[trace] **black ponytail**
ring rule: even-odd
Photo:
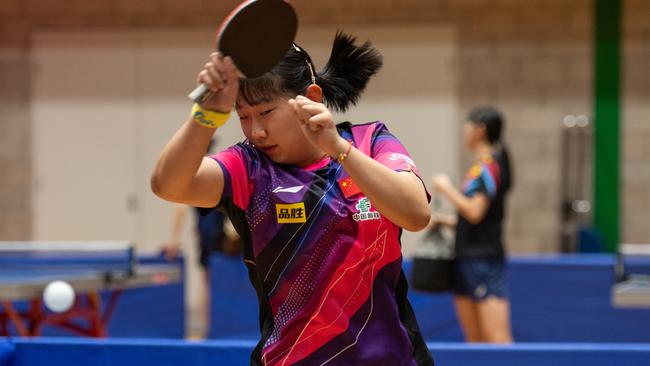
[[[381,53],[372,47],[369,41],[360,46],[355,45],[356,38],[337,30],[330,57],[325,67],[318,74],[316,78],[317,84],[321,86],[328,107],[341,112],[346,111],[350,105],[356,105],[361,94],[365,89],[370,78],[377,73],[383,64]]]
[[[499,164],[501,171],[501,178],[503,190],[505,192],[512,188],[514,179],[513,180],[512,166],[510,160],[508,148],[502,143],[496,155],[496,159]]]
[[[284,96],[292,98],[298,95],[304,95],[311,84],[315,81],[322,89],[324,102],[328,107],[336,111],[343,112],[356,103],[371,77],[378,72],[382,65],[382,57],[378,51],[371,46],[369,41],[360,46],[355,45],[356,38],[337,30],[333,45],[331,55],[326,65],[320,72],[316,72],[312,59],[306,51],[296,44],[292,45],[283,60],[269,72],[257,78],[240,80],[240,93],[246,102],[252,105],[271,101],[277,97]]]
[[[512,169],[508,149],[502,141],[502,132],[505,123],[502,114],[495,108],[491,106],[480,106],[473,108],[467,119],[472,123],[484,126],[486,133],[486,138],[490,145],[495,145],[500,146],[495,155],[501,169],[502,183],[505,192],[513,186]]]

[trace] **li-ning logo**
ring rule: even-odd
[[[371,207],[371,203],[367,197],[363,197],[363,198],[359,200],[356,206],[355,206],[359,212],[354,214],[353,215],[353,219],[357,222],[362,221],[375,220],[379,220],[381,217],[379,213],[375,211],[370,211]]]
[[[290,187],[287,188],[280,186],[276,188],[271,192],[275,193],[296,193],[302,190],[305,187],[302,185],[298,186]]]

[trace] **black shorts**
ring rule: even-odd
[[[454,287],[453,292],[457,295],[465,296],[470,298],[475,301],[480,301],[492,296],[500,298],[508,298],[509,294],[506,263],[500,259],[470,258],[456,258],[454,266]]]

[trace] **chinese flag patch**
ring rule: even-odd
[[[357,184],[353,181],[351,177],[347,177],[342,179],[338,182],[341,189],[345,197],[345,198],[349,198],[357,194],[361,193],[361,191]]]

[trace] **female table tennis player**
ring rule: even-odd
[[[433,187],[447,198],[459,212],[456,220],[437,217],[432,224],[452,225],[456,227],[456,255],[454,275],[454,301],[458,317],[467,341],[474,342],[512,343],[507,285],[505,254],[502,238],[502,229],[506,196],[512,185],[510,163],[507,151],[501,142],[503,119],[500,113],[492,107],[475,107],[471,112],[463,130],[465,145],[475,158],[475,162],[470,169],[460,190],[453,186],[448,176],[440,174],[433,176]]]
[[[432,365],[433,361],[425,344],[406,296],[407,286],[401,267],[400,236],[402,228],[413,231],[422,230],[429,222],[428,194],[407,151],[382,122],[355,125],[348,123],[334,124],[330,110],[344,111],[357,102],[368,81],[382,66],[381,55],[368,43],[358,46],[351,36],[337,32],[329,61],[318,73],[305,49],[293,44],[280,64],[259,78],[238,80],[236,67],[230,58],[213,54],[197,80],[208,85],[213,95],[200,104],[195,104],[191,115],[163,150],[152,175],[152,190],[164,199],[210,209],[214,207],[226,211],[244,241],[244,259],[259,299],[261,339],[252,354],[251,363],[257,365]],[[233,104],[247,140],[205,159],[203,154],[212,136],[227,119]]]

